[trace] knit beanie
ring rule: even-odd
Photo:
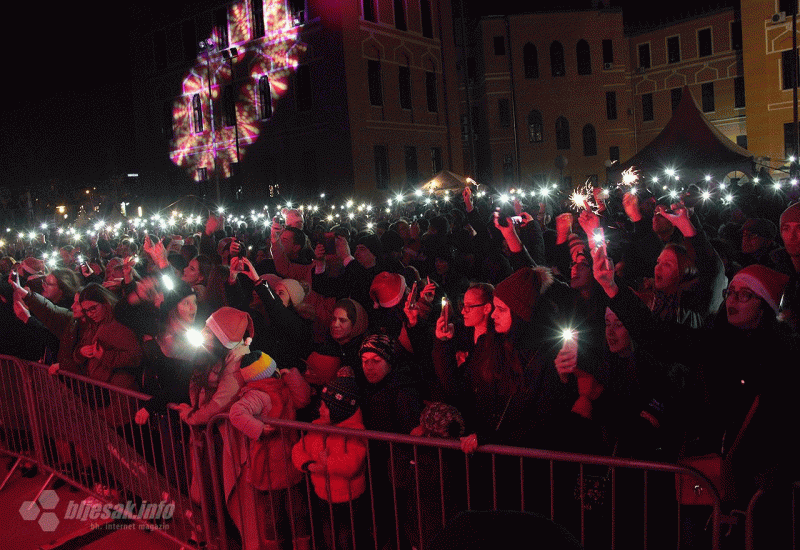
[[[365,338],[362,343],[359,354],[362,355],[369,352],[374,353],[382,358],[391,365],[398,355],[399,349],[398,342],[396,339],[384,334],[373,334]]]
[[[384,271],[375,276],[372,282],[369,293],[374,303],[374,308],[382,307],[386,308],[390,308],[396,305],[404,298],[406,289],[406,283],[404,277],[398,274]]]
[[[748,232],[773,241],[776,237],[778,232],[777,228],[773,222],[764,218],[750,218],[742,225],[742,232]]]
[[[526,321],[530,321],[534,307],[542,290],[543,282],[552,277],[546,268],[537,268],[525,267],[518,270],[497,285],[494,292],[494,297],[499,299],[509,307],[514,314]]]
[[[241,375],[245,382],[260,380],[269,378],[276,372],[277,366],[274,360],[267,354],[257,350],[254,350],[242,357],[240,365]]]
[[[770,307],[774,310],[776,314],[779,312],[779,305],[783,290],[789,280],[789,276],[771,269],[759,264],[754,264],[740,270],[733,278],[731,282],[737,281],[745,285],[755,294],[765,300]]]
[[[453,438],[462,436],[465,431],[465,424],[462,416],[456,408],[445,403],[439,402],[430,402],[422,412],[420,418],[420,424],[425,430],[428,435],[444,438]]]
[[[184,281],[179,279],[174,281],[172,290],[164,289],[164,298],[159,308],[159,310],[163,318],[166,318],[173,309],[185,298],[195,293],[194,289]]]
[[[781,215],[780,218],[780,223],[781,227],[784,223],[793,222],[800,222],[800,201],[788,207]]]
[[[338,424],[352,416],[359,408],[358,402],[359,398],[358,388],[351,369],[344,367],[338,371],[336,378],[323,388],[321,395],[321,399],[326,405],[330,412],[330,420],[331,424]]]
[[[380,239],[383,250],[389,252],[398,252],[402,250],[403,246],[403,239],[395,230],[386,230],[380,238]]]
[[[370,233],[365,233],[356,240],[356,246],[361,245],[365,246],[370,251],[372,255],[379,259],[383,256],[383,249],[380,238],[376,234]]]
[[[277,292],[280,287],[284,288],[289,295],[292,304],[296,306],[303,302],[305,296],[305,292],[299,282],[293,279],[283,279],[276,282],[273,286],[273,290]]]
[[[322,385],[331,382],[335,377],[341,365],[341,357],[334,355],[332,351],[329,354],[322,351],[318,352],[316,351],[311,353],[305,361],[306,369],[304,373],[304,377],[309,384]]]
[[[249,344],[254,334],[254,328],[252,319],[248,313],[242,311],[225,305],[213,313],[206,322],[206,325],[224,346],[228,349],[233,349],[242,343]]]

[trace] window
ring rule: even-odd
[[[538,55],[536,46],[531,43],[526,43],[523,49],[523,58],[525,78],[539,78]]]
[[[406,179],[408,184],[416,184],[419,179],[417,156],[417,151],[415,146],[406,146],[404,155],[405,157]]]
[[[610,91],[606,93],[606,100],[607,120],[616,120],[618,116],[617,113],[617,105],[616,92]]]
[[[192,106],[193,118],[194,132],[197,133],[203,132],[203,120],[202,105],[199,94],[195,94],[192,98]]]
[[[289,22],[293,26],[298,26],[306,23],[306,9],[305,0],[286,0],[287,5]]]
[[[667,38],[667,51],[668,63],[676,63],[680,62],[681,58],[680,49],[680,43],[679,36],[675,36]]]
[[[214,13],[214,26],[217,32],[217,45],[220,50],[225,49],[229,47],[229,37],[227,8],[223,7],[215,10]]]
[[[731,48],[734,50],[741,50],[743,42],[742,35],[742,28],[741,21],[735,21],[731,23]]]
[[[503,175],[504,181],[508,183],[512,182],[514,178],[513,171],[513,157],[510,153],[503,156]]]
[[[794,144],[794,124],[790,122],[784,124],[784,142],[785,158],[796,155]]]
[[[226,84],[223,89],[222,101],[223,111],[223,122],[225,127],[235,126],[237,122],[236,117],[236,105],[234,88],[232,84]]]
[[[670,90],[671,100],[672,112],[674,112],[678,107],[682,98],[682,88],[674,88]]]
[[[376,17],[375,4],[375,0],[362,0],[363,16],[364,20],[375,22],[377,21]]]
[[[381,74],[381,65],[379,60],[368,60],[368,83],[370,104],[374,106],[383,106]]]
[[[566,150],[570,149],[570,143],[569,124],[566,118],[561,116],[556,119],[555,128],[557,149],[562,150]]]
[[[747,149],[748,144],[747,135],[737,135],[736,138],[736,144],[745,149]]]
[[[587,75],[591,74],[591,56],[589,44],[584,40],[579,40],[576,46],[577,69],[578,75]]]
[[[431,4],[430,0],[421,0],[420,6],[421,10],[422,28],[422,33],[424,37],[429,38],[433,38],[433,28]]]
[[[543,125],[542,114],[537,110],[532,110],[528,116],[528,123],[529,141],[532,143],[536,143],[543,142]]]
[[[251,0],[252,28],[252,38],[260,38],[265,36],[265,27],[263,5],[263,0]]]
[[[163,129],[162,129],[165,139],[169,140],[174,139],[173,112],[172,101],[168,101],[164,103],[162,112],[163,116]]]
[[[703,99],[703,113],[710,113],[714,111],[714,82],[707,82],[701,87]]]
[[[297,84],[296,89],[296,105],[297,111],[307,111],[312,109],[312,92],[310,66],[308,65],[301,65],[297,67],[295,75],[295,80]]]
[[[259,98],[260,116],[261,120],[266,120],[272,117],[273,111],[272,105],[271,88],[268,76],[264,76],[260,77],[258,85]]]
[[[651,67],[650,46],[647,42],[646,44],[640,44],[638,47],[639,67],[647,69]]]
[[[494,36],[493,41],[494,55],[500,56],[505,55],[505,42],[504,37],[500,36]]]
[[[613,41],[610,39],[603,39],[602,42],[602,55],[604,64],[614,64],[613,45]]]
[[[426,71],[425,75],[426,77],[426,94],[428,111],[433,113],[438,112],[438,101],[437,84],[436,73],[431,71]]]
[[[376,189],[387,189],[389,182],[389,174],[388,147],[385,145],[375,145],[374,148],[375,168]]]
[[[406,15],[405,11],[404,0],[393,0],[394,11],[395,25],[396,29],[403,31],[407,31]]]
[[[584,156],[597,156],[597,144],[596,131],[593,125],[587,124],[582,128],[583,146],[583,152]]]
[[[412,98],[411,75],[410,67],[406,66],[399,66],[399,91],[400,105],[402,109],[412,109]]]
[[[653,100],[653,93],[647,94],[642,94],[642,113],[643,121],[651,121],[654,119]]]
[[[435,175],[442,171],[443,167],[442,155],[442,151],[440,147],[432,147],[431,152],[432,174]]]
[[[555,40],[550,46],[550,50],[551,72],[553,77],[561,77],[565,76],[565,71],[564,52],[562,44]]]
[[[207,181],[208,177],[207,172],[207,168],[203,167],[199,167],[197,170],[197,181]]]
[[[782,66],[783,88],[784,90],[793,88],[795,79],[795,67],[797,67],[800,56],[796,55],[794,56],[795,64],[792,63],[792,50],[786,50],[782,52]]]
[[[501,127],[509,127],[511,124],[511,117],[510,100],[507,98],[498,98],[498,115],[499,123]]]
[[[712,55],[713,51],[712,40],[712,34],[710,28],[698,30],[697,40],[698,38],[698,53],[700,57],[704,57]]]
[[[745,108],[745,96],[744,77],[734,77],[734,108]]]
[[[609,160],[619,162],[620,158],[620,151],[619,146],[610,146],[609,149]]]

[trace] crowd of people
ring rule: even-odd
[[[798,423],[792,400],[797,378],[800,271],[800,203],[783,204],[779,217],[752,204],[747,215],[734,207],[710,217],[692,200],[663,201],[630,191],[597,196],[595,207],[554,213],[553,203],[516,201],[500,208],[466,188],[459,199],[403,216],[388,214],[369,221],[358,215],[337,224],[307,211],[283,209],[268,226],[227,225],[223,216],[210,214],[201,230],[158,234],[131,227],[116,238],[101,233],[89,241],[54,242],[5,251],[1,260],[2,353],[49,364],[51,373],[70,372],[153,396],[134,416],[139,425],[163,417],[168,403],[178,404],[182,421],[200,427],[219,413],[229,413],[231,424],[252,443],[241,462],[245,476],[224,482],[229,511],[237,526],[254,521],[258,548],[273,548],[292,537],[296,549],[308,544],[309,525],[298,524],[290,533],[272,520],[305,507],[298,487],[307,472],[323,514],[327,543],[346,548],[358,537],[346,529],[349,514],[366,514],[365,441],[352,438],[296,433],[289,441],[268,423],[274,418],[395,433],[460,439],[461,450],[470,454],[486,443],[673,462],[711,454],[719,457],[718,485],[726,509],[743,509],[757,488],[778,492],[776,510],[798,472],[792,437]],[[416,527],[412,480],[373,469],[369,483],[374,492],[409,502],[399,514],[377,502],[377,523],[394,525],[414,544],[435,531],[404,528],[405,518]],[[519,506],[519,460],[497,469],[499,508]],[[549,490],[531,482],[524,498],[549,506]],[[245,510],[233,504],[242,490],[257,494],[258,510]],[[372,464],[388,464],[389,446],[370,445]],[[491,490],[476,482],[474,499],[491,498]],[[464,493],[463,480],[451,487],[452,495]],[[58,260],[55,266],[45,263],[45,252]]]

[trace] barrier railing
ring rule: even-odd
[[[680,525],[694,522],[694,534],[706,527],[703,547],[719,548],[722,518],[718,495],[710,481],[697,470],[677,465],[591,455],[487,445],[465,456],[458,441],[393,434],[271,419],[284,465],[292,462],[292,449],[301,436],[317,433],[326,445],[330,437],[365,443],[362,462],[343,486],[339,474],[307,472],[282,489],[254,490],[250,441],[227,421],[227,415],[216,416],[205,429],[191,432],[174,411],[151,415],[144,425],[135,424],[133,417],[149,396],[68,373],[50,374],[46,366],[0,355],[0,452],[17,460],[0,486],[1,491],[23,461],[29,460],[50,474],[40,493],[58,478],[84,490],[104,504],[118,505],[119,517],[145,524],[164,537],[182,544],[203,544],[223,550],[289,538],[294,548],[381,548],[387,543],[397,548],[423,549],[453,526],[461,512],[516,511],[525,522],[546,520],[564,527],[588,548],[663,547],[666,540],[672,547],[698,547],[695,541],[681,540],[687,530]],[[713,507],[681,507],[676,503],[674,477],[679,474],[691,476],[708,491]],[[760,494],[755,495],[745,514],[745,547],[750,548],[759,524],[752,519]],[[326,497],[343,488],[354,492],[339,502]],[[240,532],[225,528],[229,516]],[[681,517],[688,510],[698,517]]]
[[[152,415],[144,425],[134,423],[135,415],[149,396],[70,373],[51,374],[46,366],[0,355],[0,425],[3,441],[2,452],[18,459],[0,487],[3,488],[23,460],[29,460],[50,475],[33,500],[37,501],[44,490],[59,479],[85,491],[93,497],[68,508],[69,518],[105,522],[130,520],[147,526],[164,537],[181,544],[196,542],[211,530],[212,519],[201,502],[194,502],[189,495],[190,455],[201,458],[191,442],[203,441],[201,431],[192,435],[173,410]]]
[[[310,525],[309,548],[383,548],[388,540],[396,548],[427,548],[435,535],[447,527],[460,512],[493,510],[527,512],[520,521],[552,521],[569,530],[586,548],[664,548],[665,537],[681,548],[681,509],[675,498],[675,474],[690,475],[710,491],[715,506],[706,508],[699,529],[707,525],[709,542],[702,547],[720,548],[720,499],[709,480],[696,470],[677,465],[571,453],[488,445],[481,447],[472,457],[462,453],[459,441],[377,432],[270,419],[270,423],[281,442],[297,441],[298,435],[319,434],[324,438],[343,437],[348,441],[367,441],[362,467],[366,482],[364,494],[337,504],[319,496],[335,494],[340,470],[323,475],[325,488],[307,472],[297,487],[306,495],[306,514],[300,518],[295,512],[282,518],[274,514],[274,503],[284,499],[291,507],[293,500],[280,491],[267,491],[256,497],[272,501],[273,510],[251,520],[251,524],[237,523],[243,540],[265,547],[263,532],[284,533],[294,538],[300,524]],[[247,463],[252,443],[232,426],[225,414],[213,418],[206,433],[210,460],[216,465],[228,456],[229,480],[213,484],[216,513],[235,508],[256,510],[247,491]],[[212,433],[227,433],[228,447],[213,449]],[[348,488],[354,490],[362,471],[356,469]],[[630,511],[638,509],[641,522],[638,528],[630,527],[635,520]],[[292,446],[283,444],[287,461],[292,455]],[[620,531],[618,519],[624,512],[625,528]],[[667,520],[674,522],[672,534],[667,533]],[[212,479],[222,479],[216,466]],[[597,478],[605,479],[605,485],[596,485]],[[222,539],[220,545],[225,548],[229,540]],[[266,529],[257,522],[268,522]]]

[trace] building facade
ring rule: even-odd
[[[163,178],[165,185],[195,186],[198,193],[213,198],[218,185],[221,197],[313,196],[317,194],[368,194],[378,189],[397,189],[415,185],[444,168],[460,171],[463,163],[458,142],[457,92],[450,6],[447,0],[352,0],[334,5],[324,2],[244,0],[231,4],[194,6],[192,11],[167,18],[162,25],[148,21],[148,30],[135,35],[137,139],[142,177]]]

